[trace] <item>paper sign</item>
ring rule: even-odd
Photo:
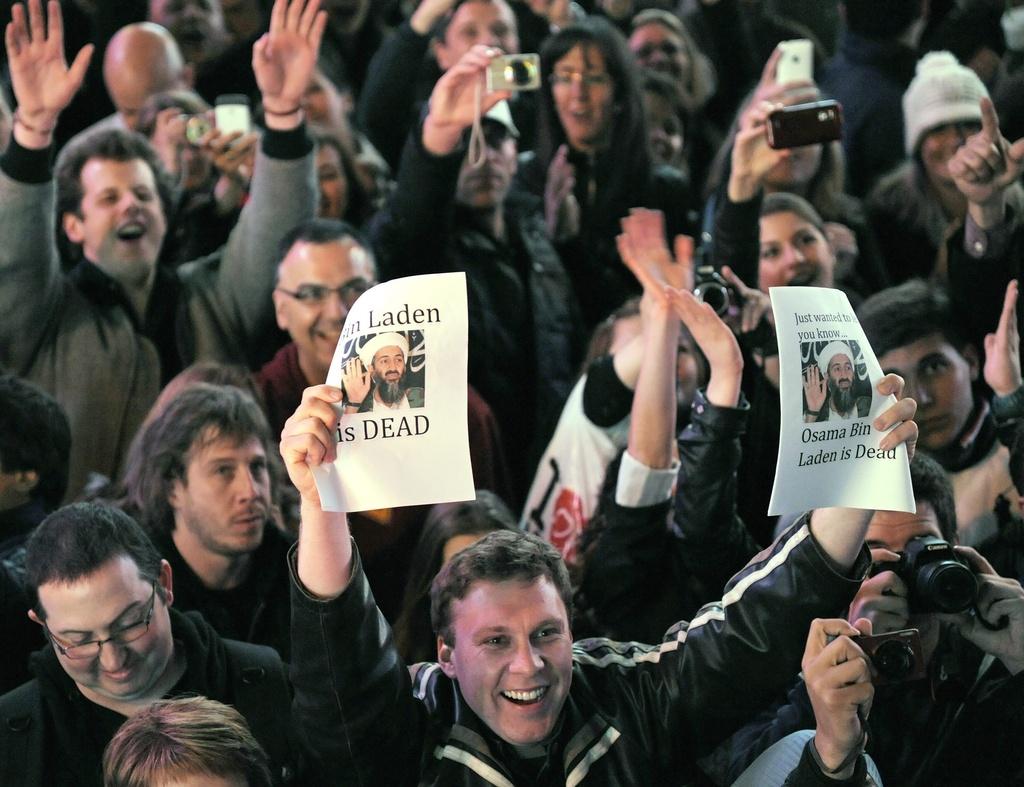
[[[809,287],[774,287],[770,289],[779,348],[781,413],[781,425],[778,464],[768,514],[775,515],[833,506],[913,512],[915,508],[905,444],[884,452],[878,446],[885,434],[873,428],[872,421],[896,401],[894,396],[880,396],[875,388],[883,373],[845,294],[839,290]]]
[[[344,512],[475,499],[467,432],[467,358],[468,324],[465,273],[447,273],[403,278],[379,284],[365,292],[350,309],[328,373],[327,384],[342,388],[344,370],[365,374],[360,384],[372,386],[354,398],[358,383],[348,387],[343,403],[335,407],[342,417],[335,433],[338,455],[334,463],[313,468],[323,510]]]

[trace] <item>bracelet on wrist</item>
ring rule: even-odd
[[[347,401],[349,402],[346,402],[346,406],[355,407],[357,408],[363,405],[363,401],[355,402],[351,401]]]
[[[40,127],[32,125],[25,120],[19,108],[14,111],[12,121],[14,124],[18,124],[28,131],[40,135],[47,135],[52,133],[55,129],[57,124],[55,123],[47,127]]]

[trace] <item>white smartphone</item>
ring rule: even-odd
[[[223,134],[228,134],[237,131],[247,135],[251,130],[251,116],[248,97],[242,94],[225,94],[217,97],[215,101],[214,115],[216,128]]]
[[[807,39],[796,39],[780,42],[778,46],[782,53],[776,68],[776,84],[789,84],[794,82],[809,81],[813,79],[813,43]]]

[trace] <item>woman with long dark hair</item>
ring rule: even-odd
[[[471,545],[488,533],[498,529],[517,530],[513,514],[499,497],[488,490],[476,490],[476,500],[434,506],[428,515],[412,558],[400,615],[393,627],[397,648],[407,664],[437,659],[436,638],[431,626],[430,613],[430,587],[435,576],[454,554]]]
[[[621,266],[615,244],[620,219],[636,206],[655,208],[665,213],[668,236],[692,232],[691,195],[685,176],[670,167],[654,165],[650,152],[638,72],[624,37],[603,18],[589,17],[550,36],[540,52],[543,84],[540,89],[537,150],[522,157],[516,185],[544,199],[546,222],[580,299],[588,331],[637,289],[634,278]]]

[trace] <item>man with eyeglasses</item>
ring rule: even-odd
[[[376,271],[369,243],[351,225],[332,219],[313,219],[298,226],[283,237],[273,299],[278,326],[289,334],[291,342],[278,351],[274,358],[261,368],[256,377],[263,393],[273,434],[278,434],[300,400],[305,387],[324,382],[348,312],[359,296],[375,283]]]
[[[200,615],[171,609],[174,598],[171,567],[157,552],[140,526],[126,514],[109,507],[90,503],[64,507],[44,520],[29,541],[25,567],[31,619],[41,626],[51,644],[33,656],[35,679],[0,698],[0,783],[8,786],[48,784],[102,785],[101,763],[104,747],[126,719],[162,697],[203,695],[238,708],[269,755],[276,781],[298,776],[299,746],[291,731],[290,691],[281,659],[269,648],[221,639]]]

